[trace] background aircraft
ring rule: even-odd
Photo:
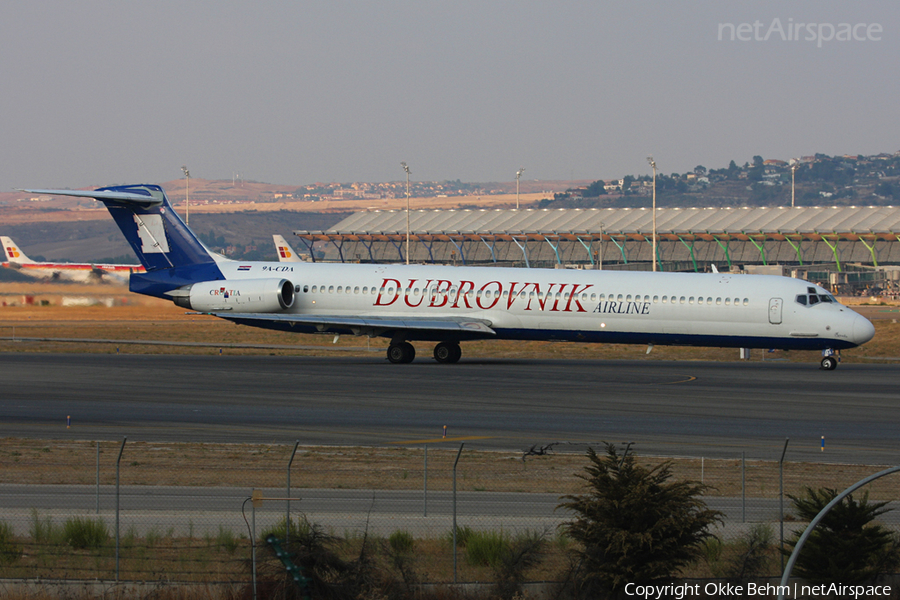
[[[11,268],[31,277],[49,280],[64,280],[80,282],[104,282],[127,283],[131,274],[145,272],[144,266],[137,264],[67,263],[49,262],[36,262],[30,259],[9,236],[0,236],[6,259],[2,266]]]
[[[274,233],[273,238],[280,262],[303,262],[299,255],[298,255],[288,243],[283,236]]]

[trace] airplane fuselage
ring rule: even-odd
[[[406,335],[407,340],[487,337],[513,339],[549,339],[570,341],[800,349],[849,348],[861,343],[860,338],[871,334],[871,324],[852,310],[833,301],[828,292],[804,281],[779,276],[442,266],[424,265],[397,265],[229,262],[218,265],[227,282],[281,277],[293,283],[297,292],[292,306],[280,312],[292,314],[390,317],[394,318],[451,316],[488,322],[497,335],[422,332]],[[239,291],[229,299],[223,298],[222,307],[237,313],[244,311]],[[248,323],[258,326],[314,331],[317,327],[272,323]],[[825,301],[802,305],[795,299],[809,296],[810,288]]]

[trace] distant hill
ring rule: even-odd
[[[0,232],[13,238],[31,258],[52,261],[138,263],[137,259],[112,219],[108,217],[103,220],[31,223],[2,226]],[[241,250],[235,257],[243,257],[245,246],[256,246],[262,260],[277,260],[272,239],[272,234],[281,234],[292,243],[293,231],[298,229],[309,230],[327,229],[347,217],[349,213],[314,213],[287,211],[261,212],[247,211],[216,214],[197,213],[191,215],[190,226],[199,235],[207,236],[211,232],[223,239],[225,246],[233,246]],[[299,244],[294,244],[296,250],[301,251]]]

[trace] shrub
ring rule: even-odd
[[[869,502],[867,491],[858,501],[852,494],[845,497],[826,514],[807,539],[794,566],[794,574],[803,578],[814,584],[821,584],[837,582],[844,584],[860,584],[869,582],[880,574],[893,572],[900,563],[900,538],[883,526],[873,522],[876,517],[891,510],[885,502]],[[838,491],[830,488],[814,489],[806,487],[802,496],[789,496],[799,517],[804,520],[811,520],[838,495]],[[801,534],[797,533],[796,537],[789,542],[790,550],[784,550],[785,554],[791,554]]]
[[[286,532],[289,533],[289,541],[292,543],[297,540],[303,538],[309,534],[308,528],[311,526],[306,519],[290,519],[289,524],[289,529],[286,529],[286,518],[282,518],[276,525],[263,529],[259,535],[260,543],[264,543],[267,538],[272,535],[279,540],[284,541]]]
[[[76,517],[72,517],[67,519],[63,526],[63,541],[74,548],[100,548],[109,538],[109,534],[107,526],[102,519],[95,519]]]
[[[15,542],[12,526],[5,522],[0,521],[0,565],[8,565],[13,563],[21,557],[22,553],[22,547]]]
[[[37,509],[32,509],[31,514],[31,522],[29,528],[29,535],[36,544],[50,544],[59,542],[59,535],[58,528],[53,525],[51,516],[41,517]]]
[[[394,553],[403,554],[411,553],[414,548],[414,539],[412,534],[408,531],[396,530],[388,537],[388,542]]]
[[[233,554],[236,550],[239,544],[239,540],[235,533],[232,530],[219,525],[218,532],[215,539],[215,545],[221,547],[226,550],[229,554]]]
[[[637,465],[634,453],[619,454],[614,445],[606,443],[606,456],[600,456],[590,447],[587,452],[589,464],[579,476],[586,483],[587,491],[584,495],[567,495],[560,507],[573,511],[573,519],[563,525],[564,531],[581,545],[576,552],[579,571],[575,575],[576,587],[587,597],[620,595],[628,582],[644,585],[668,582],[678,570],[702,555],[702,541],[711,535],[707,529],[720,518],[721,513],[709,510],[699,497],[708,487],[695,482],[670,482],[672,464],[667,462],[653,468]]]
[[[508,551],[510,544],[510,539],[501,531],[476,531],[469,534],[465,545],[465,552],[466,558],[469,564],[493,567],[497,566],[500,562],[504,553]]]

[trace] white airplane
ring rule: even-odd
[[[279,262],[302,262],[302,260],[293,249],[283,236],[277,234],[273,234],[273,239],[277,252],[278,252]]]
[[[152,184],[106,187],[93,191],[25,190],[34,193],[94,198],[104,203],[147,270],[131,276],[130,291],[170,299],[179,306],[246,325],[277,330],[389,337],[388,361],[407,364],[416,358],[412,341],[435,342],[433,357],[440,363],[456,363],[461,357],[460,342],[479,339],[549,340],[658,345],[677,345],[824,351],[821,367],[830,370],[838,366],[834,351],[855,347],[872,339],[875,329],[870,321],[841,304],[825,289],[806,281],[778,276],[469,267],[422,265],[338,264],[234,261],[209,252],[175,213],[161,187]]]
[[[145,269],[142,265],[83,263],[36,262],[30,259],[17,245],[10,237],[0,235],[0,239],[7,259],[1,266],[15,269],[26,275],[36,278],[51,280],[66,280],[80,282],[108,282],[127,283],[132,273],[143,273]]]

